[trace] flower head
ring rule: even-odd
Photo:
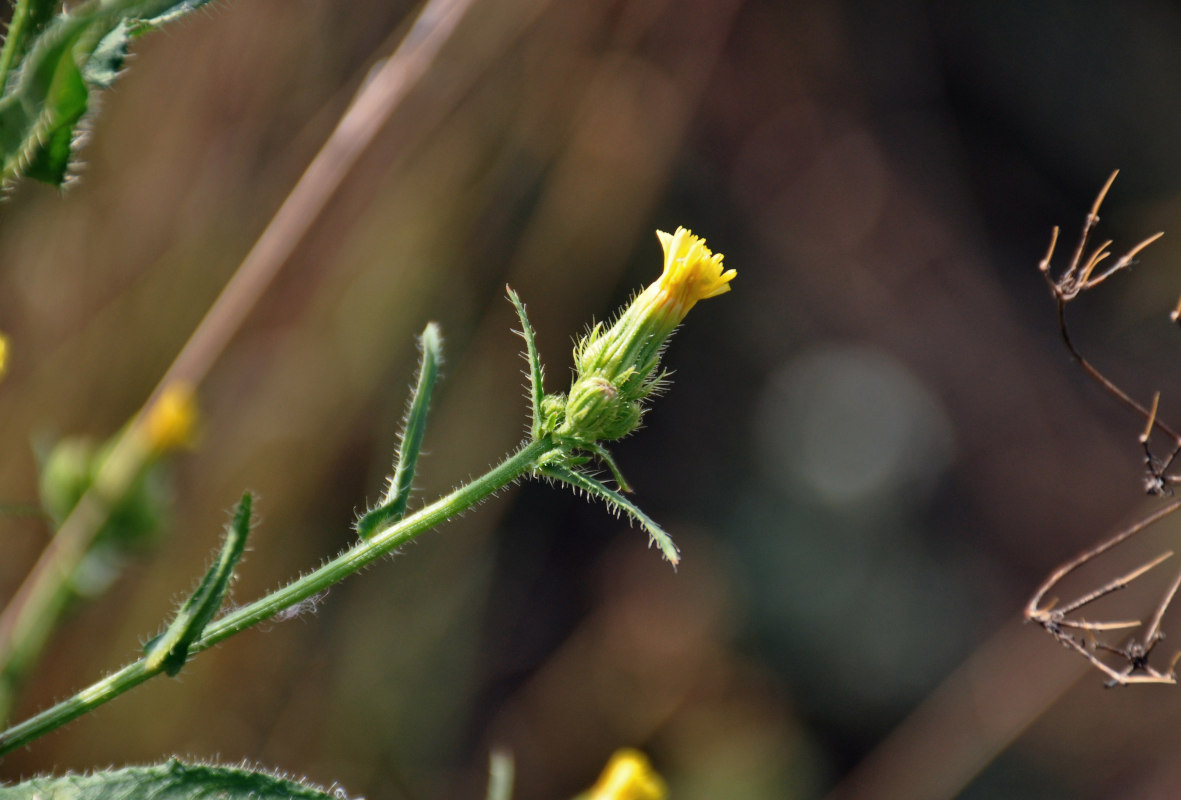
[[[700,300],[717,296],[730,290],[730,282],[736,275],[736,269],[722,270],[723,255],[712,253],[703,239],[694,235],[687,229],[680,226],[674,234],[656,231],[665,253],[664,269],[660,278],[643,292],[636,302],[644,302],[653,316],[666,317],[674,326],[680,323],[695,304]]]
[[[178,383],[167,386],[148,410],[142,424],[149,444],[153,451],[160,454],[192,445],[196,435],[198,414],[193,387],[186,383]]]
[[[667,787],[660,775],[655,772],[644,754],[634,749],[622,749],[615,752],[589,793],[588,800],[664,800],[667,796]]]
[[[675,234],[657,231],[665,255],[662,275],[637,295],[608,329],[598,324],[578,342],[575,351],[576,377],[561,412],[552,427],[556,435],[587,443],[620,439],[638,427],[644,410],[641,402],[660,388],[664,375],[658,371],[660,355],[669,337],[697,302],[727,292],[737,270],[723,270],[723,255],[711,252],[703,239],[680,227]]]
[[[9,350],[7,337],[0,333],[0,377],[3,377],[7,369],[8,351]]]

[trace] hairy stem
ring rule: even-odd
[[[189,648],[190,653],[200,652],[239,632],[313,597],[338,582],[524,477],[530,476],[556,446],[546,437],[526,444],[488,472],[401,521],[360,542],[317,569],[277,590],[210,623]],[[0,755],[13,751],[111,700],[164,670],[164,665],[148,666],[148,659],[141,659],[124,667],[60,703],[0,733]]]

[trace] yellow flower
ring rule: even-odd
[[[736,275],[736,269],[723,270],[721,253],[714,254],[707,246],[704,239],[696,236],[682,226],[673,234],[656,231],[665,253],[664,269],[661,277],[647,288],[636,300],[636,305],[643,305],[651,314],[666,317],[673,321],[673,326],[678,325],[699,300],[711,298],[730,291],[729,283]]]
[[[7,369],[8,351],[9,350],[7,337],[0,333],[0,377],[3,377]]]
[[[638,428],[643,414],[642,402],[663,384],[659,368],[660,355],[669,337],[697,302],[727,292],[737,270],[723,270],[723,255],[711,252],[703,239],[680,227],[675,234],[656,231],[665,253],[662,275],[633,299],[609,328],[597,324],[575,347],[576,376],[562,411],[550,426],[557,436],[585,443],[615,440]]]
[[[615,752],[587,797],[587,800],[663,800],[668,796],[667,787],[660,775],[655,772],[644,754],[634,749],[622,749]]]
[[[176,383],[166,387],[148,410],[142,424],[150,447],[157,453],[163,453],[180,448],[191,446],[195,438],[198,419],[194,388],[189,383]]]

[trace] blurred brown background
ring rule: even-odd
[[[354,514],[380,493],[416,355],[413,338],[431,318],[443,324],[448,354],[417,483],[430,499],[497,459],[519,440],[526,417],[507,281],[527,300],[554,391],[567,378],[571,337],[659,273],[655,228],[692,227],[740,273],[732,293],[698,306],[668,352],[676,381],[639,434],[615,448],[640,505],[675,535],[685,559],[675,574],[635,529],[565,492],[539,484],[518,487],[335,589],[314,614],[246,633],[0,763],[0,778],[185,756],[267,764],[374,798],[481,798],[490,748],[516,755],[519,799],[568,797],[587,786],[614,747],[644,747],[681,800],[824,797],[1149,798],[1181,796],[1179,689],[1112,690],[1018,616],[1046,570],[1151,505],[1142,499],[1139,423],[1083,379],[1058,341],[1052,303],[1036,269],[1053,224],[1064,226],[1065,257],[1091,200],[1112,168],[1121,168],[1098,235],[1126,246],[1164,228],[1137,270],[1071,308],[1080,345],[1141,399],[1161,388],[1163,415],[1181,419],[1180,334],[1166,320],[1181,288],[1181,10],[1169,2],[884,2],[478,0],[423,81],[399,109],[200,390],[206,425],[200,450],[175,460],[175,518],[153,554],[133,562],[117,587],[64,621],[15,715],[20,719],[128,660],[198,576],[240,491],[256,490],[260,520],[233,596],[248,601],[349,544]],[[146,38],[96,120],[80,183],[63,195],[26,181],[0,209],[0,325],[12,338],[12,369],[0,388],[0,500],[35,499],[35,436],[114,432],[140,404],[310,159],[375,60],[391,52],[416,7],[368,0],[234,0]],[[10,518],[1,527],[0,597],[10,596],[48,536],[37,520]],[[1171,576],[1167,565],[1124,603],[1142,615]],[[1169,522],[1144,541],[1141,555],[1169,547],[1181,531]],[[1107,576],[1137,560],[1131,551],[1113,555]]]

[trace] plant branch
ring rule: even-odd
[[[1164,637],[1160,629],[1166,612],[1181,587],[1181,574],[1170,584],[1146,627],[1140,620],[1096,621],[1069,615],[1100,599],[1121,590],[1172,556],[1168,551],[1059,607],[1054,601],[1043,607],[1043,599],[1067,575],[1181,508],[1181,500],[1175,500],[1056,568],[1037,590],[1025,608],[1025,619],[1041,626],[1061,644],[1077,652],[1109,678],[1108,686],[1142,683],[1175,684],[1177,656],[1172,659],[1167,670],[1158,670],[1148,662],[1154,648]],[[1081,292],[1094,288],[1131,265],[1138,254],[1164,234],[1158,233],[1143,240],[1098,274],[1096,268],[1110,256],[1111,241],[1104,242],[1087,255],[1087,239],[1099,220],[1098,211],[1118,172],[1113,172],[1098,194],[1084,222],[1078,244],[1065,270],[1055,277],[1051,272],[1051,262],[1058,239],[1058,227],[1053,229],[1049,246],[1038,267],[1055,297],[1059,330],[1067,350],[1087,375],[1103,389],[1146,421],[1145,429],[1139,438],[1144,451],[1148,474],[1147,493],[1158,495],[1171,493],[1170,485],[1179,480],[1168,472],[1181,450],[1181,434],[1158,418],[1159,392],[1155,394],[1150,407],[1145,407],[1107,377],[1080,353],[1072,339],[1066,322],[1065,309]],[[1152,455],[1149,441],[1155,428],[1173,439],[1174,451],[1162,464]],[[1097,637],[1102,632],[1143,627],[1143,635],[1117,647]],[[1099,654],[1121,658],[1123,665],[1111,666]],[[1176,322],[1181,305],[1172,317]]]
[[[1109,177],[1097,196],[1084,222],[1077,245],[1066,268],[1056,277],[1052,274],[1051,265],[1060,230],[1054,226],[1046,254],[1039,263],[1039,270],[1047,282],[1056,301],[1059,330],[1067,349],[1088,376],[1119,401],[1149,422],[1149,426],[1157,428],[1181,445],[1181,435],[1156,417],[1155,408],[1151,411],[1132,398],[1083,356],[1072,341],[1065,317],[1066,306],[1083,292],[1096,287],[1115,274],[1130,267],[1141,252],[1164,235],[1161,231],[1142,240],[1096,277],[1094,272],[1098,264],[1110,256],[1111,240],[1106,241],[1086,256],[1087,243],[1091,233],[1099,221],[1099,210],[1118,174],[1116,169]]]
[[[1065,317],[1066,301],[1058,297],[1057,305],[1059,330],[1065,345],[1071,355],[1086,374],[1108,393],[1132,410],[1155,428],[1173,440],[1176,444],[1181,445],[1181,434],[1166,423],[1160,420],[1153,411],[1134,399],[1107,377],[1085,357],[1079,351],[1071,338]]]
[[[377,560],[524,477],[531,476],[556,448],[547,437],[526,444],[488,472],[401,521],[375,533],[317,569],[277,590],[210,623],[188,647],[189,655],[205,650],[233,635],[313,597]],[[0,733],[0,756],[13,751],[109,701],[165,670],[165,663],[144,658],[122,668],[62,702]]]
[[[364,84],[331,134],[156,387],[144,410],[150,407],[165,388],[181,380],[197,387],[354,165],[410,89],[421,79],[434,57],[471,5],[472,0],[429,0],[401,45]],[[54,603],[63,582],[69,580],[109,516],[111,504],[144,463],[144,455],[122,438],[115,446],[115,453],[56,533],[0,615],[0,672],[17,653],[24,652],[56,622],[57,610]],[[128,429],[133,430],[145,411],[141,410]]]
[[[1051,609],[1040,609],[1041,603],[1047,593],[1059,582],[1076,569],[1181,508],[1181,499],[1176,499],[1148,516],[1138,521],[1097,545],[1086,550],[1051,573],[1035,593],[1029,602],[1025,611],[1027,619],[1038,620],[1044,615],[1052,613]],[[1061,615],[1061,609],[1056,614]]]

